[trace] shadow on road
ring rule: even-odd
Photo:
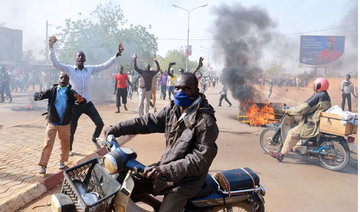
[[[303,165],[311,165],[316,166],[320,168],[324,168],[320,165],[320,162],[315,158],[309,158],[303,157],[298,155],[288,154],[284,160],[280,163],[288,164]],[[335,172],[350,174],[354,175],[358,175],[358,171],[357,160],[353,158],[350,158],[349,165],[342,170]],[[288,159],[297,160],[296,162],[294,161],[290,161],[286,160],[286,158]]]
[[[241,132],[237,131],[225,130],[221,130],[220,128],[219,132],[222,133],[227,133],[237,135],[251,135],[249,134],[253,135],[257,135],[257,133],[249,132]]]

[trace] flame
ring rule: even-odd
[[[251,100],[247,100],[248,103],[251,104],[247,109],[245,112],[246,115],[248,119],[247,121],[244,121],[249,123],[249,125],[258,126],[260,126],[268,124],[274,122],[276,122],[274,109],[271,107],[269,102],[266,103],[263,107],[259,108],[258,105]]]
[[[30,103],[24,106],[22,106],[12,107],[11,110],[18,111],[28,111],[33,110],[33,107]]]

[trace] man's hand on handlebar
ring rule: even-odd
[[[160,166],[152,166],[154,167],[149,167],[145,169],[144,174],[146,177],[154,180],[160,179],[163,176],[159,167]]]
[[[106,139],[108,136],[108,135],[112,134],[116,137],[118,137],[121,135],[118,135],[116,128],[114,126],[110,125],[110,126],[104,129],[104,135]]]

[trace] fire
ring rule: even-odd
[[[248,123],[251,125],[256,126],[260,126],[268,124],[274,122],[276,122],[274,109],[271,107],[269,102],[267,102],[264,106],[260,108],[257,104],[250,100],[249,100],[246,102],[250,104],[250,105],[245,112],[247,120],[248,121],[243,121],[244,123]]]
[[[16,111],[28,111],[33,110],[33,106],[31,104],[27,104],[29,105],[21,106],[12,107],[11,110]]]

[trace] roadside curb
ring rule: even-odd
[[[14,197],[10,197],[13,195],[10,195],[6,202],[0,203],[0,211],[3,212],[14,211],[22,207],[33,200],[36,199],[48,191],[45,185],[40,182],[35,182],[37,183],[30,184],[28,188],[20,193],[14,194]]]
[[[6,201],[0,203],[0,212],[16,211],[24,206],[30,202],[38,198],[45,193],[63,182],[64,177],[63,170],[56,173],[40,179],[39,181],[34,183],[30,185],[23,191],[19,193],[11,195]],[[90,157],[97,157],[105,155],[108,152],[104,146],[103,148],[91,154],[89,154],[75,161],[75,164],[78,164]]]
[[[64,176],[64,170],[62,170],[58,172],[49,176],[40,179],[40,183],[44,184],[46,186],[47,190],[48,191],[52,189],[63,182]],[[84,160],[88,160],[89,156],[90,158],[102,156],[106,154],[107,152],[106,148],[104,147],[101,149],[96,151],[95,153],[85,156],[77,161],[76,160],[76,164],[82,163]]]

